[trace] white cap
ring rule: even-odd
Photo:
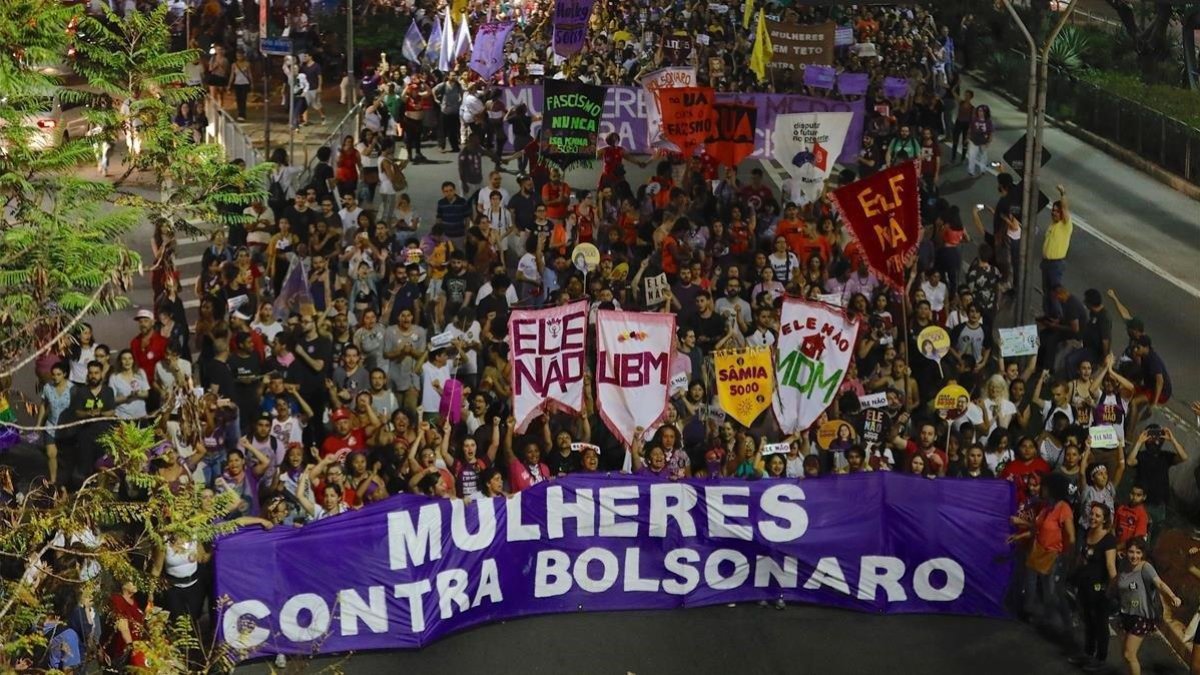
[[[153,312],[149,309],[139,309],[135,314],[135,320],[148,319],[153,320],[154,316]]]

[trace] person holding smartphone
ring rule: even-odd
[[[1151,423],[1138,437],[1126,461],[1127,466],[1135,469],[1135,484],[1143,488],[1145,492],[1145,507],[1150,519],[1152,537],[1156,530],[1161,528],[1166,516],[1166,506],[1170,496],[1169,469],[1176,464],[1185,461],[1189,458],[1188,453],[1170,429]]]

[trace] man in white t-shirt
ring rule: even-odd
[[[449,352],[445,349],[440,349],[430,355],[429,359],[422,366],[422,392],[421,403],[426,419],[431,421],[437,417],[442,394],[443,386],[451,376],[449,361]]]
[[[256,320],[250,324],[250,329],[262,335],[264,343],[267,345],[267,356],[270,356],[270,345],[276,336],[285,329],[284,324],[276,320],[274,315],[272,303],[268,301],[260,302]]]
[[[478,195],[476,203],[476,213],[483,216],[489,210],[491,192],[496,191],[501,192],[501,204],[507,204],[509,200],[510,195],[508,191],[501,187],[502,181],[502,174],[498,171],[492,171],[488,177],[487,183],[478,191]]]

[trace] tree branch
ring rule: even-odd
[[[73,317],[67,323],[58,334],[46,342],[34,352],[4,372],[0,373],[0,378],[11,376],[22,368],[48,351],[72,330],[91,310],[99,301],[100,297],[112,282],[108,281],[99,286],[82,309]]]

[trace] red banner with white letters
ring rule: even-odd
[[[597,316],[597,354],[596,379],[598,412],[609,430],[627,446],[631,446],[636,428],[650,429],[664,417],[668,405],[676,321],[675,314],[629,312],[600,309]]]
[[[833,201],[843,220],[860,244],[870,267],[879,277],[893,288],[899,290],[904,288],[906,272],[918,245],[921,230],[919,185],[917,160],[912,160],[886,169],[864,179],[838,189],[832,193]]]

